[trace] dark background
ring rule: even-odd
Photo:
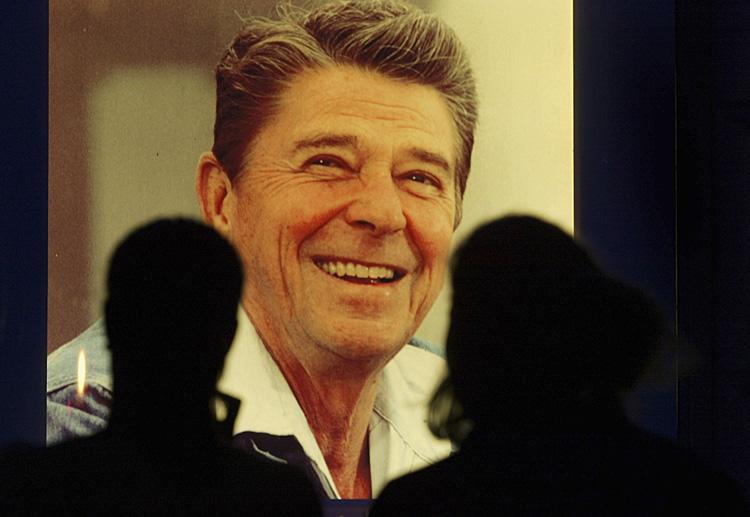
[[[2,125],[0,133],[0,414],[0,447],[15,439],[41,444],[45,438],[45,393],[47,254],[47,3],[33,0],[13,7],[6,6],[0,20],[1,47],[0,70],[0,105]]]
[[[629,401],[630,413],[646,428],[673,437],[708,460],[722,466],[750,491],[750,394],[749,314],[750,198],[750,55],[748,8],[741,1],[607,2],[576,0],[575,5],[575,183],[576,231],[609,270],[650,290],[674,323],[677,339],[675,351]],[[1,226],[0,267],[0,446],[19,439],[42,445],[45,432],[45,380],[47,285],[47,84],[48,4],[34,0],[15,7],[1,18],[3,40],[0,84],[2,115],[0,194]]]
[[[609,270],[650,290],[672,321],[677,340],[672,353],[665,354],[661,370],[641,385],[630,401],[631,415],[645,428],[674,438],[707,460],[721,467],[742,483],[750,496],[750,277],[750,30],[750,9],[744,1],[609,2],[575,1],[575,189],[576,231]]]

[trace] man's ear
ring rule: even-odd
[[[235,202],[235,195],[231,181],[211,151],[202,153],[199,159],[196,177],[196,191],[204,221],[225,236],[227,236],[234,218]]]

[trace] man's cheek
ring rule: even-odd
[[[445,279],[449,256],[452,232],[441,232],[435,235],[432,235],[433,239],[426,239],[422,241],[421,249],[423,254],[422,261],[423,272],[422,270],[420,281],[423,285],[423,298],[418,302],[421,306],[418,312],[426,312],[437,297],[443,286]]]
[[[343,195],[339,196],[327,189],[310,189],[309,193],[299,199],[291,209],[288,218],[292,223],[289,228],[297,238],[305,238],[337,217],[346,205],[347,201]]]
[[[421,251],[423,261],[425,266],[433,270],[442,270],[447,263],[449,255],[452,238],[452,231],[446,231],[444,228],[434,227],[432,232],[426,232],[422,235],[419,247]]]

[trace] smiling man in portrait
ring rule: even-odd
[[[246,272],[238,329],[219,387],[242,402],[234,428],[239,446],[303,466],[327,498],[374,498],[389,480],[446,457],[451,445],[432,436],[425,424],[427,403],[444,367],[443,360],[413,335],[442,289],[453,232],[460,219],[461,202],[469,171],[476,118],[475,84],[465,53],[454,33],[439,19],[401,2],[359,0],[328,3],[311,11],[283,9],[279,20],[255,19],[247,21],[216,67],[217,99],[213,149],[199,157],[196,188],[204,219],[235,244]],[[106,370],[106,345],[100,323],[50,356],[48,363],[48,440],[52,442],[97,430],[106,420],[111,389]],[[85,405],[72,413],[64,409],[75,388],[66,356],[84,346],[94,367]]]

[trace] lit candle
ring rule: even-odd
[[[78,352],[77,367],[77,397],[80,403],[83,399],[85,393],[86,381],[86,356],[82,347]]]

